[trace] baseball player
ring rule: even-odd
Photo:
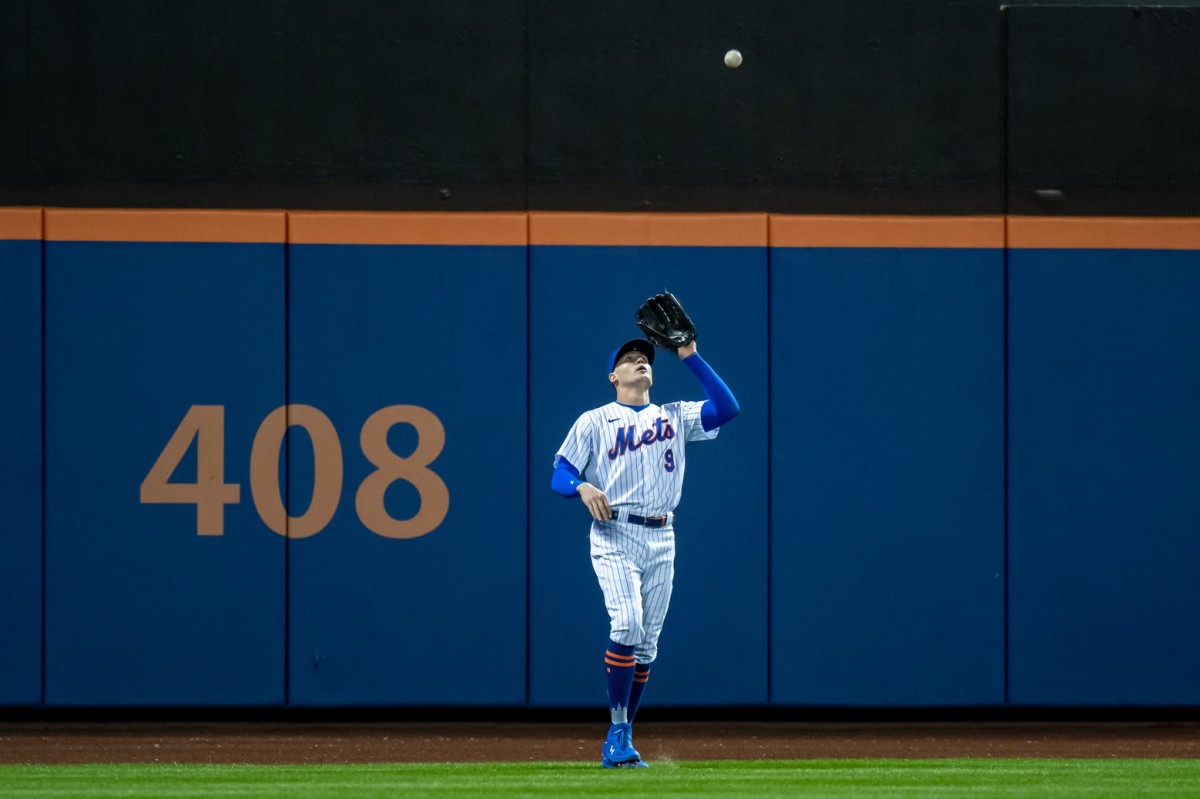
[[[638,313],[639,325],[651,340],[634,339],[623,344],[609,356],[608,379],[615,390],[615,401],[579,416],[556,454],[551,487],[566,498],[579,498],[593,519],[590,530],[591,557],[610,618],[610,638],[604,652],[611,723],[602,751],[603,767],[646,767],[633,743],[631,727],[649,676],[672,591],[675,548],[673,511],[680,501],[688,443],[716,438],[719,426],[737,415],[740,406],[726,385],[697,352],[694,327],[676,299],[669,293],[650,298]],[[708,399],[703,402],[679,401],[657,406],[650,401],[655,350],[651,342],[676,353],[698,378]]]

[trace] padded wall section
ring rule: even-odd
[[[823,220],[771,218],[771,699],[777,705],[933,706],[1004,703],[1004,277],[1002,220],[969,221],[965,231],[951,221]],[[843,236],[874,248],[841,247]],[[975,247],[946,246],[974,240]]]
[[[5,518],[0,526],[0,634],[4,655],[0,660],[0,705],[25,705],[41,703],[42,692],[42,296],[41,209],[0,209],[0,386],[0,420],[0,451],[3,455],[0,503]]]
[[[603,708],[607,617],[588,555],[586,511],[549,490],[553,456],[577,414],[610,400],[606,357],[618,343],[638,335],[633,312],[646,295],[671,288],[697,320],[701,351],[737,394],[743,412],[713,441],[692,448],[678,530],[677,586],[645,706],[1112,706],[1200,706],[1193,678],[1200,660],[1194,617],[1200,390],[1200,225],[1191,218],[1027,217],[998,217],[809,217],[730,215],[291,213],[288,249],[283,212],[44,211],[36,209],[0,209],[0,448],[8,457],[0,487],[6,522],[0,529],[0,706],[510,706]],[[660,351],[653,399],[703,398],[687,369]]]
[[[589,517],[579,499],[564,499],[549,488],[555,454],[578,415],[615,399],[607,377],[608,356],[619,344],[642,335],[633,320],[637,308],[648,295],[671,289],[696,322],[700,352],[735,393],[743,410],[712,442],[693,443],[688,449],[686,480],[675,529],[677,546],[675,589],[644,705],[763,705],[767,698],[766,316],[766,216],[726,217],[535,215],[530,216],[530,624],[530,704],[536,707],[605,707],[604,652],[610,624],[589,554]],[[660,352],[655,362],[651,401],[704,400],[703,389],[672,353]]]
[[[1200,599],[1196,573],[1200,560],[1197,520],[1200,516],[1200,313],[1200,229],[1195,220],[1135,225],[1116,219],[1106,224],[1108,240],[1125,248],[1100,250],[1073,248],[1080,229],[1099,224],[1098,220],[1054,220],[1053,229],[1031,239],[1029,225],[1014,220],[1014,246],[1010,254],[1010,680],[1014,705],[1200,705],[1200,626],[1195,611]],[[1178,235],[1190,227],[1190,248],[1158,252],[1136,247],[1173,240],[1183,247],[1189,243]]]
[[[291,221],[289,308],[290,403],[311,407],[329,426],[332,437],[297,427],[289,448],[290,513],[305,520],[291,522],[289,602],[290,700],[293,706],[417,705],[524,705],[526,648],[526,221],[524,215],[436,217],[405,215],[294,215]],[[324,506],[334,512],[326,523],[314,522]],[[341,441],[336,456],[328,441]]]
[[[143,705],[279,705],[284,700],[284,539],[266,528],[256,511],[248,474],[259,423],[284,401],[284,214],[216,214],[46,211],[46,703],[54,706]]]

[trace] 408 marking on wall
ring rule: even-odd
[[[305,538],[321,532],[332,520],[340,501],[343,482],[342,444],[330,419],[318,409],[307,404],[282,405],[266,416],[255,435],[250,458],[250,489],[256,509],[268,529],[290,538]],[[356,514],[367,529],[386,538],[405,539],[422,536],[436,529],[447,516],[450,495],[443,479],[428,468],[444,448],[445,430],[439,418],[425,407],[395,404],[376,411],[363,424],[360,435],[361,451],[375,468],[358,487],[355,500]],[[192,405],[175,430],[141,484],[140,497],[142,504],[196,504],[198,536],[223,536],[225,505],[241,503],[241,485],[225,483],[224,405]],[[313,495],[307,510],[301,516],[288,516],[278,479],[278,465],[284,437],[290,426],[302,426],[311,438],[315,463]],[[399,479],[411,484],[420,496],[419,510],[413,518],[404,520],[392,518],[383,506],[386,489]],[[410,424],[417,432],[417,446],[409,457],[400,457],[387,446],[387,432],[396,424]],[[194,439],[197,444],[197,477],[195,483],[169,482]]]

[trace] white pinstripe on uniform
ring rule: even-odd
[[[657,645],[669,604],[673,581],[675,545],[672,513],[681,499],[687,442],[714,439],[719,430],[704,431],[701,420],[702,402],[683,401],[660,405],[651,404],[640,410],[614,402],[584,413],[577,419],[557,453],[555,464],[562,457],[578,469],[582,478],[605,493],[613,510],[624,520],[629,513],[645,516],[672,515],[666,527],[654,528],[618,520],[593,523],[590,531],[592,561],[611,620],[611,639],[635,648],[635,659],[641,664],[655,660]]]

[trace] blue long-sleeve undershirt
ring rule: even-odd
[[[712,368],[699,354],[695,353],[683,360],[700,381],[708,401],[701,407],[701,419],[704,431],[710,431],[733,419],[741,409],[738,402],[728,387]]]
[[[567,498],[573,498],[578,496],[578,487],[582,482],[578,470],[564,458],[560,457],[557,461],[552,478],[551,486],[554,491]]]
[[[733,419],[741,409],[738,402],[728,387],[705,360],[697,353],[683,359],[699,380],[704,390],[707,400],[701,407],[701,420],[704,431],[710,431]],[[578,487],[582,482],[578,469],[564,458],[557,458],[550,487],[557,493],[568,498],[578,497]]]

